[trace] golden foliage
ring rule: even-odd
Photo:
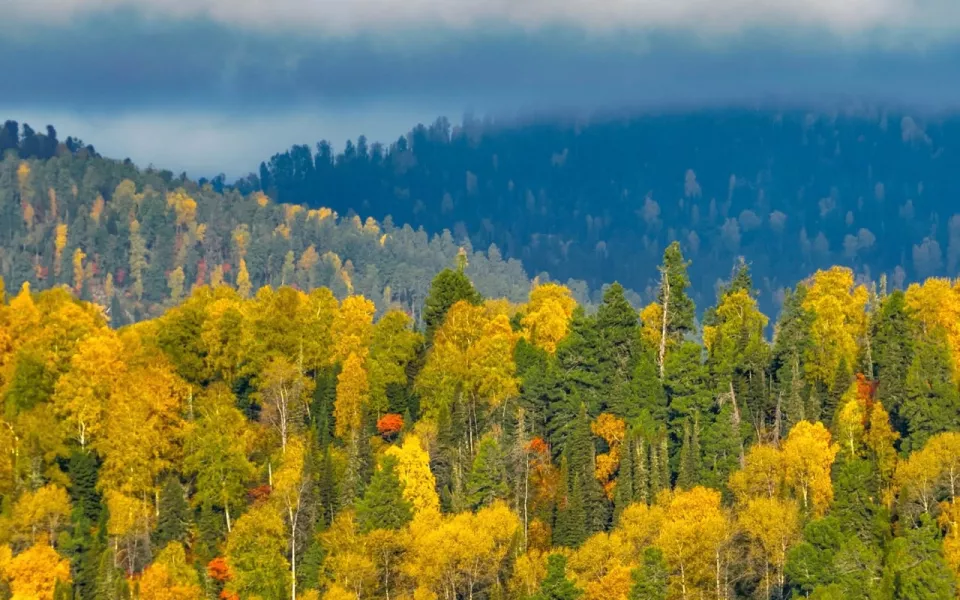
[[[906,292],[906,302],[925,333],[938,328],[945,332],[954,362],[954,377],[960,379],[960,280],[952,284],[949,280],[941,278],[929,278],[923,284],[911,283]]]
[[[556,352],[557,345],[567,334],[570,320],[576,305],[571,293],[567,287],[552,283],[537,285],[531,289],[529,300],[522,322],[524,329],[524,335],[529,338],[532,343],[552,354]]]
[[[800,421],[791,430],[783,445],[783,455],[786,485],[800,497],[804,510],[810,510],[815,517],[823,516],[833,500],[833,489],[830,475],[833,462],[839,450],[838,445],[832,442],[830,432],[820,423],[812,424],[807,421]]]
[[[854,286],[854,276],[850,269],[842,267],[833,267],[826,271],[816,271],[803,302],[803,309],[813,312],[814,318],[810,333],[811,343],[805,366],[808,376],[832,388],[838,367],[843,363],[851,374],[856,361],[859,341],[865,332],[867,322],[865,310],[869,294],[863,285]]]
[[[429,466],[430,459],[429,455],[423,448],[419,437],[409,433],[405,437],[401,446],[392,446],[387,449],[387,454],[394,456],[398,459],[397,472],[399,478],[403,484],[403,496],[413,507],[418,518],[431,518],[435,515],[439,515],[439,498],[436,491],[436,480]]]
[[[71,582],[69,561],[61,557],[54,549],[44,542],[39,542],[10,560],[3,570],[6,579],[8,579],[12,595],[11,600],[53,600],[55,588],[57,581],[67,583]]]
[[[368,404],[370,396],[370,388],[367,373],[362,359],[352,352],[343,363],[342,371],[338,376],[334,414],[336,435],[344,439],[350,438],[359,434],[362,423],[363,408]]]

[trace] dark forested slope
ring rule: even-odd
[[[781,290],[816,269],[833,264],[847,264],[866,279],[887,271],[893,283],[956,272],[960,249],[960,211],[952,204],[960,195],[960,117],[931,119],[879,112],[831,115],[798,112],[722,111],[561,122],[496,123],[467,120],[456,128],[443,118],[428,127],[420,126],[387,148],[358,139],[336,155],[325,141],[312,148],[298,145],[261,165],[259,174],[237,183],[241,189],[262,189],[279,201],[329,206],[344,213],[350,209],[437,232],[451,227],[455,239],[468,237],[477,249],[496,244],[505,257],[522,259],[529,272],[547,271],[560,280],[584,277],[592,287],[616,280],[639,291],[652,289],[660,250],[677,239],[692,262],[693,296],[703,304],[713,298],[715,281],[728,275],[733,257],[744,254],[753,267],[766,311],[774,309]]]

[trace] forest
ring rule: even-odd
[[[644,264],[647,282],[629,289],[587,263],[560,264],[565,281],[522,267],[536,257],[457,228],[442,231],[397,210],[400,225],[371,205],[340,206],[353,192],[309,193],[311,206],[299,205],[270,170],[232,186],[100,157],[90,145],[7,123],[0,138],[0,400],[0,599],[81,600],[625,600],[960,599],[960,282],[903,263],[819,264],[792,241],[709,252],[673,226],[610,259],[611,270]],[[945,191],[923,170],[949,157],[939,128],[902,119],[888,124],[908,179],[876,188],[870,202],[895,202],[903,181],[921,178],[940,198]],[[380,169],[446,176],[400,140],[395,149],[359,152],[389,162]],[[906,220],[874,252],[892,255],[915,221]],[[769,277],[756,275],[782,257],[774,314]],[[703,168],[697,170],[682,207],[699,206]],[[935,224],[917,195],[916,219]],[[463,132],[436,143],[470,146]],[[857,215],[885,218],[866,205]],[[409,139],[423,150],[422,129]]]
[[[262,191],[278,201],[359,211],[378,219],[387,217],[434,233],[449,227],[457,240],[469,239],[475,249],[496,244],[505,257],[521,260],[532,275],[546,270],[560,280],[583,279],[594,289],[615,280],[645,296],[655,292],[659,276],[654,267],[664,246],[678,240],[694,263],[690,294],[699,305],[709,305],[736,255],[750,257],[763,309],[773,314],[780,308],[784,291],[813,271],[835,265],[849,266],[865,282],[887,272],[898,286],[930,276],[955,276],[960,258],[960,213],[952,202],[960,196],[960,186],[954,174],[960,166],[960,119],[956,115],[910,114],[853,106],[846,110],[820,111],[745,109],[596,114],[580,118],[552,116],[506,119],[466,117],[457,124],[444,118],[419,126],[387,147],[362,138],[333,144],[298,145],[263,162],[256,173],[236,183],[237,190]]]
[[[770,342],[747,265],[739,261],[697,327],[685,258],[676,242],[663,253],[658,298],[637,312],[618,283],[607,287],[596,310],[589,315],[562,284],[533,282],[524,303],[482,296],[470,282],[466,251],[431,280],[420,329],[398,303],[381,312],[359,293],[338,300],[330,290],[214,282],[197,285],[157,317],[111,329],[107,304],[81,300],[67,284],[35,293],[27,281],[0,306],[0,388],[5,406],[0,428],[0,597],[54,599],[456,599],[607,600],[782,598],[947,599],[956,597],[960,563],[960,370],[960,283],[934,277],[903,291],[858,284],[848,267],[817,271],[790,290]]]

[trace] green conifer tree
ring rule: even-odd
[[[424,304],[423,317],[428,342],[432,339],[436,330],[442,323],[449,308],[458,301],[465,300],[473,305],[482,303],[482,298],[461,268],[455,270],[447,268],[437,274],[434,278]]]
[[[547,560],[547,573],[537,593],[532,596],[530,600],[577,600],[584,593],[575,584],[566,577],[566,557],[560,554],[550,554]]]
[[[156,547],[163,548],[171,542],[185,543],[188,539],[190,516],[190,508],[182,485],[177,477],[172,476],[167,478],[160,492],[158,511],[157,524],[153,537],[153,541]]]
[[[396,530],[401,528],[412,519],[412,505],[403,496],[402,485],[396,472],[397,461],[395,457],[385,456],[381,461],[380,467],[374,474],[361,499],[356,505],[356,518],[361,532],[366,533],[375,529],[383,529]]]
[[[668,589],[668,567],[662,551],[654,547],[649,547],[644,550],[641,565],[631,572],[633,583],[628,595],[628,600],[666,600]]]
[[[624,509],[635,501],[636,494],[635,485],[635,468],[634,464],[635,450],[635,444],[632,436],[629,431],[621,446],[621,458],[614,493],[614,522],[616,522]]]
[[[902,443],[902,449],[909,451],[920,449],[931,436],[947,431],[960,431],[960,391],[955,383],[952,358],[943,333],[939,330],[927,332],[916,344],[916,353],[907,373],[906,386],[906,397],[899,411],[899,417],[904,421],[907,434]]]
[[[474,509],[487,505],[497,500],[506,498],[509,493],[509,489],[506,480],[505,464],[499,442],[496,438],[488,434],[481,439],[479,446],[466,482],[466,501]]]

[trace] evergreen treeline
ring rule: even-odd
[[[157,315],[189,294],[194,286],[223,281],[238,285],[248,292],[266,285],[291,285],[306,290],[324,286],[340,298],[358,292],[373,300],[381,311],[396,301],[420,323],[422,306],[433,275],[454,261],[461,246],[447,230],[431,237],[421,229],[395,225],[389,217],[380,222],[350,214],[340,217],[329,208],[309,209],[295,205],[276,204],[257,191],[244,196],[232,189],[219,194],[210,183],[201,185],[167,171],[139,170],[131,163],[104,159],[87,150],[59,152],[51,159],[26,150],[32,143],[24,133],[18,150],[9,149],[0,164],[0,275],[13,285],[29,280],[35,291],[67,283],[84,299],[100,303],[108,309],[112,325],[118,326]],[[494,245],[475,253],[467,242],[467,271],[482,293],[522,301],[531,283],[519,261],[504,259]],[[580,300],[588,304],[591,294],[583,282],[568,282]]]
[[[244,191],[262,190],[278,201],[327,206],[342,212],[352,208],[381,219],[386,217],[434,232],[450,227],[457,239],[470,239],[476,249],[496,244],[506,257],[521,259],[531,273],[548,271],[560,280],[583,277],[592,288],[617,280],[633,290],[654,292],[659,275],[654,269],[660,250],[675,239],[695,262],[690,295],[702,306],[710,303],[734,256],[750,256],[764,310],[777,310],[784,289],[814,270],[837,264],[849,266],[865,281],[889,272],[896,287],[931,276],[956,275],[960,257],[960,215],[953,204],[960,191],[955,173],[960,164],[960,119],[954,116],[923,119],[883,112],[819,113],[731,110],[560,121],[502,122],[468,119],[454,127],[446,118],[416,129],[389,146],[368,143],[363,136],[336,154],[328,142],[294,147],[261,164],[258,173],[236,183]]]
[[[28,283],[0,304],[0,390],[5,406],[0,428],[0,598],[165,599],[233,598],[606,600],[784,598],[955,599],[960,568],[960,371],[960,283],[938,278],[889,293],[885,281],[861,286],[846,267],[818,271],[791,289],[770,341],[749,270],[740,260],[697,325],[686,260],[676,243],[663,253],[654,301],[637,312],[618,283],[607,287],[596,310],[588,314],[564,285],[534,283],[523,303],[483,297],[468,275],[465,254],[431,281],[420,327],[396,307],[381,311],[360,294],[338,298],[328,289],[263,288],[251,296],[249,282],[198,286],[158,317],[113,330],[97,304],[77,300],[62,286],[35,294]]]

